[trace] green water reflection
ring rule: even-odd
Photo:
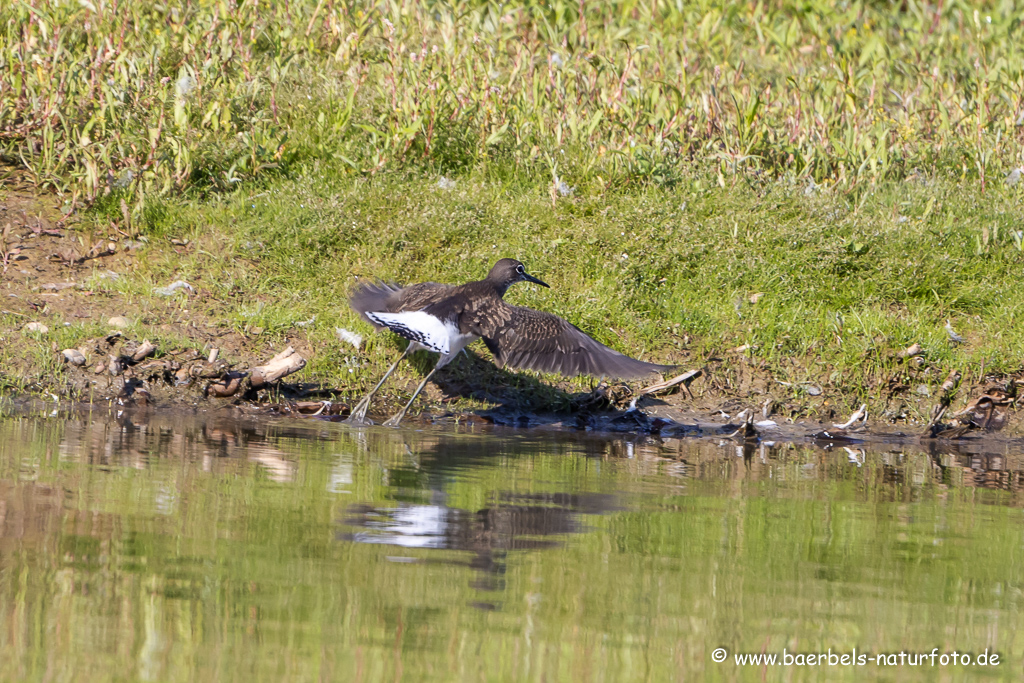
[[[906,680],[1019,679],[1024,661],[1024,532],[1021,453],[882,452],[762,445],[744,450],[731,443],[506,432],[355,430],[322,422],[156,415],[116,420],[100,416],[0,418],[0,678],[13,681],[398,680],[544,681],[857,679]],[[733,652],[862,652],[928,651],[999,652],[997,667],[739,667]],[[721,645],[731,654],[725,664],[712,662],[711,651]]]

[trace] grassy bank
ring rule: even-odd
[[[1022,293],[1021,187],[1012,171],[1021,165],[1022,67],[1018,23],[1009,7],[810,3],[719,7],[708,4],[630,3],[547,4],[433,3],[342,4],[325,2],[181,4],[176,10],[152,4],[27,3],[0,9],[0,150],[27,170],[37,189],[56,189],[81,240],[147,238],[119,281],[90,279],[92,289],[115,293],[156,320],[200,315],[262,342],[301,333],[312,349],[307,377],[355,394],[377,375],[396,352],[393,340],[373,336],[359,355],[336,338],[336,326],[367,332],[347,309],[343,296],[356,278],[457,281],[482,277],[497,258],[514,255],[554,289],[517,288],[509,298],[563,315],[607,344],[647,359],[719,368],[714,382],[721,393],[801,395],[800,382],[815,382],[835,404],[923,400],[922,386],[934,389],[954,367],[976,382],[986,373],[1020,373]],[[181,278],[202,291],[167,301],[151,288]],[[918,342],[925,360],[909,364],[895,353]],[[769,383],[757,387],[742,378],[753,373]],[[946,323],[967,341],[953,345]]]

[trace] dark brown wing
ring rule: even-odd
[[[558,373],[568,376],[585,375],[628,379],[644,377],[652,373],[665,371],[673,367],[644,362],[622,354],[598,342],[565,320],[551,314],[523,307],[515,307],[502,302],[502,306],[485,311],[479,311],[476,316],[481,334],[499,366]]]
[[[401,287],[393,283],[378,282],[374,283],[365,282],[359,284],[350,292],[349,299],[350,306],[367,322],[379,330],[383,327],[368,319],[366,315],[367,311],[388,312],[416,311],[420,310],[448,296],[454,286],[430,282],[420,283],[405,287]]]

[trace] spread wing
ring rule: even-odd
[[[366,282],[358,284],[350,293],[349,302],[353,310],[378,330],[384,326],[366,316],[368,312],[378,312],[395,313],[409,311],[418,311],[448,296],[454,286],[430,282],[415,284],[404,288],[393,283],[377,282]]]
[[[673,367],[644,362],[622,354],[598,342],[567,321],[555,315],[527,308],[508,305],[484,311],[477,311],[475,318],[481,334],[499,366],[559,373],[567,376],[586,375],[597,377],[613,377],[625,379],[640,378],[656,372],[663,372]]]

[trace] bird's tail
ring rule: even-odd
[[[377,282],[364,282],[356,286],[349,294],[349,303],[352,309],[377,330],[385,327],[367,316],[368,312],[389,310],[389,304],[397,293],[401,291],[401,287],[393,283]]]

